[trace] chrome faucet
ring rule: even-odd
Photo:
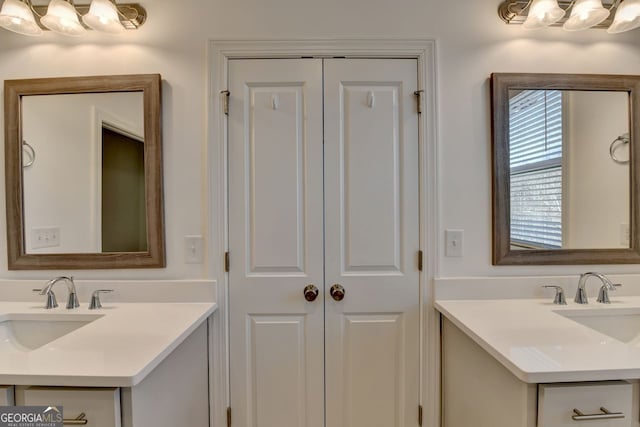
[[[65,281],[68,289],[68,301],[66,307],[67,309],[71,309],[79,307],[77,295],[73,277],[61,276],[48,281],[44,289],[34,289],[34,291],[39,292],[40,295],[47,295],[46,309],[50,309],[58,307],[55,295],[52,289],[56,282]]]
[[[556,293],[553,302],[553,304],[558,305],[567,305],[564,291],[562,287],[561,286],[553,285],[543,285],[544,288],[548,288],[555,289]]]
[[[108,293],[113,292],[113,289],[101,289],[93,292],[91,297],[91,301],[89,306],[89,310],[93,310],[102,308],[102,305],[100,299],[100,294],[103,293]]]
[[[585,287],[588,278],[593,276],[598,278],[602,283],[597,301],[603,303],[609,303],[608,291],[615,291],[617,286],[622,286],[620,285],[614,285],[605,275],[594,272],[588,272],[580,275],[577,292],[574,301],[579,304],[588,304],[588,301]]]

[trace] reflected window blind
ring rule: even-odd
[[[539,248],[561,248],[562,242],[562,96],[561,91],[525,90],[510,99],[510,158],[511,180],[511,240],[513,244],[524,247]]]

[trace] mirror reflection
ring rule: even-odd
[[[510,199],[510,250],[629,248],[630,201],[629,126],[629,93],[621,91],[548,90],[510,90],[508,111]]]
[[[144,96],[142,91],[130,92],[31,95],[22,97],[22,109],[24,232],[26,254],[140,252],[147,252],[147,217],[145,197],[144,136]]]

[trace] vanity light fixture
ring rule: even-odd
[[[0,13],[0,26],[8,30],[25,35],[37,36],[43,34],[42,30],[50,30],[67,36],[79,36],[85,33],[87,29],[114,34],[139,28],[145,22],[147,17],[146,10],[139,4],[118,4],[113,0],[92,0],[90,4],[80,5],[73,4],[73,0],[50,0],[48,6],[34,6],[31,0],[4,0]]]
[[[33,36],[37,36],[42,34],[42,30],[36,22],[33,14],[29,6],[31,5],[19,0],[5,0],[0,11],[0,26],[8,30],[24,35]]]
[[[559,7],[557,0],[533,0],[529,7],[529,12],[525,21],[523,27],[527,29],[536,29],[545,27],[554,24],[564,17],[565,13],[565,10]]]
[[[499,5],[498,14],[502,20],[509,24],[522,24],[524,28],[531,29],[543,28],[547,26],[561,26],[568,31],[576,31],[591,28],[606,28],[609,33],[618,33],[631,30],[640,27],[640,0],[505,0]]]
[[[50,30],[60,34],[71,36],[79,36],[85,33],[86,30],[79,21],[77,13],[73,5],[65,0],[51,0],[48,6],[47,14],[41,18],[40,23]]]
[[[109,0],[93,0],[90,6],[89,13],[83,16],[83,22],[94,30],[104,32],[115,34],[122,32],[124,28],[120,22],[119,15],[116,5]]]
[[[611,26],[607,30],[608,33],[613,34],[632,30],[636,28],[640,27],[640,0],[625,0],[619,7],[613,22]]]
[[[603,21],[609,17],[610,11],[603,6],[601,0],[577,0],[574,6],[573,5],[570,18],[564,23],[563,28],[568,31],[577,31],[587,29],[601,23]]]

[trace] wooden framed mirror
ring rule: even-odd
[[[640,130],[640,76],[500,73],[491,75],[492,124],[492,155],[493,265],[620,264],[640,263],[640,205],[640,162],[638,137]]]
[[[156,74],[8,80],[4,83],[6,202],[8,270],[159,268],[165,266],[161,127],[161,76]]]

